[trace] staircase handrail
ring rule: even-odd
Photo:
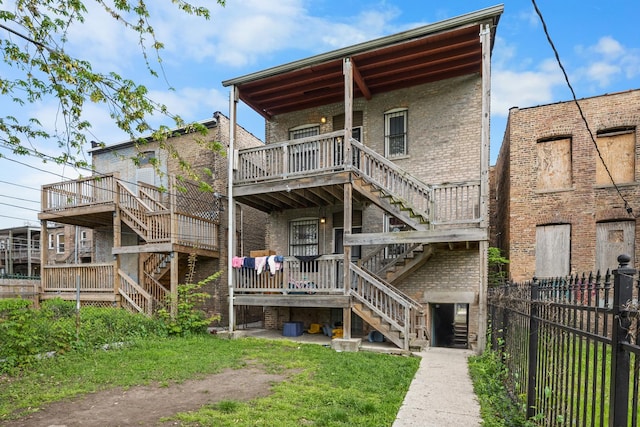
[[[411,244],[401,244],[403,248],[402,252],[393,257],[384,257],[384,251],[390,246],[386,244],[375,246],[373,251],[370,252],[365,256],[358,260],[358,265],[365,270],[377,276],[405,259],[408,254],[422,245],[422,243],[415,243]],[[381,259],[388,262],[383,262],[379,264],[375,263],[374,259]]]
[[[167,207],[153,196],[153,194],[150,194],[151,191],[157,195],[162,193],[159,187],[154,186],[150,184],[140,182],[137,183],[138,187],[139,197],[141,201],[145,201],[154,206],[154,211],[169,211],[169,208]]]
[[[408,304],[404,301],[392,290],[383,284],[372,275],[358,267],[354,264],[350,263],[350,269],[351,275],[355,275],[365,280],[368,285],[378,289],[397,302],[405,311],[409,310]],[[393,317],[381,309],[366,298],[359,294],[357,290],[354,287],[352,278],[352,287],[350,291],[350,295],[360,302],[365,305],[379,316],[398,330],[406,330],[403,324],[398,323],[397,319]]]
[[[383,291],[385,294],[390,296],[396,300],[401,302],[403,306],[417,311],[421,313],[423,312],[423,308],[421,304],[410,297],[402,293],[386,281],[376,276],[370,272],[362,268],[351,262],[349,267],[352,272],[365,279],[372,285]],[[352,288],[351,292],[353,296],[354,292]],[[359,296],[356,297],[360,300]]]
[[[379,164],[383,165],[388,172],[392,172],[396,178],[406,184],[402,188],[412,191],[413,195],[420,199],[424,199],[424,203],[419,206],[411,198],[405,197],[403,199],[410,203],[413,211],[426,219],[431,220],[430,212],[433,201],[432,193],[433,187],[417,178],[393,162],[356,140],[352,138],[351,145],[361,153],[369,157]],[[395,188],[391,188],[383,182],[377,179],[363,167],[364,163],[364,159],[359,156],[353,156],[358,159],[351,165],[352,169],[362,178],[376,185],[390,194],[397,197],[402,197],[408,193],[402,194]]]
[[[152,288],[149,293],[154,302],[160,306],[164,308],[168,297],[170,293],[168,289],[157,280],[153,275],[146,271],[143,273],[150,282],[146,283],[152,286],[149,286]]]
[[[141,307],[124,289],[123,291],[122,281],[119,287],[119,293],[138,311],[146,314],[151,315],[151,295],[141,287],[121,269],[118,269],[118,274],[121,280],[125,282],[128,286],[132,288],[141,295],[146,303],[145,307]]]

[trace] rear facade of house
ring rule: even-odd
[[[509,277],[516,282],[534,278],[555,277],[599,271],[603,274],[618,267],[617,256],[624,253],[630,255],[635,265],[638,252],[639,231],[636,217],[640,211],[640,151],[638,130],[640,126],[640,89],[577,100],[590,128],[583,122],[576,103],[572,101],[519,109],[511,108],[502,147],[495,168],[495,243],[510,260]]]
[[[487,272],[490,68],[491,49],[502,7],[498,6],[223,82],[231,91],[230,119],[235,121],[237,102],[244,102],[266,119],[266,146],[236,150],[231,162],[233,199],[267,213],[265,249],[252,254],[231,243],[230,305],[263,307],[265,327],[280,330],[297,321],[305,328],[318,324],[345,340],[365,336],[376,330],[400,348],[409,349],[413,343],[481,349],[484,345]]]

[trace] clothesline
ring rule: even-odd
[[[284,257],[281,255],[269,255],[271,256],[253,257],[232,257],[232,268],[244,268],[255,269],[259,275],[268,268],[268,269],[272,276],[282,269],[282,265],[284,261]]]

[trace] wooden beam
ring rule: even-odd
[[[123,246],[116,247],[112,248],[112,255],[123,254],[150,253],[153,252],[171,252],[173,248],[172,243],[166,242],[168,243],[158,243],[141,245]]]
[[[341,171],[323,174],[318,175],[317,171],[310,171],[308,176],[296,178],[282,179],[275,181],[247,184],[235,184],[233,190],[233,196],[238,197],[276,192],[289,192],[293,190],[335,185],[341,185],[349,181],[350,173],[346,171]]]
[[[349,246],[410,243],[420,243],[429,244],[455,242],[480,241],[484,241],[488,240],[487,229],[474,228],[476,229],[437,230],[421,230],[381,233],[345,234],[344,239],[344,244]]]
[[[345,295],[273,295],[235,294],[234,301],[234,305],[263,306],[309,307],[327,307],[344,308],[349,306],[350,297]]]
[[[366,83],[354,61],[352,59],[353,77],[354,81],[362,93],[366,100],[371,100],[372,96],[370,91],[366,84]]]

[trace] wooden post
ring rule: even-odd
[[[122,224],[120,207],[119,188],[119,182],[114,175],[113,185],[114,193],[113,195],[115,208],[113,220],[113,249],[121,247],[122,241]],[[119,271],[120,269],[120,255],[116,254],[114,257],[114,273],[113,277],[114,281],[114,290],[115,298],[119,301],[118,297],[119,293],[120,277]]]
[[[235,239],[236,225],[235,210],[233,194],[233,181],[235,150],[234,146],[235,142],[236,117],[237,111],[237,104],[239,97],[237,86],[232,85],[230,89],[229,109],[230,113],[229,128],[229,145],[227,155],[228,159],[227,184],[227,194],[228,206],[227,213],[228,217],[227,244],[227,274],[228,296],[228,317],[229,321],[228,326],[229,333],[233,332],[235,327],[234,304],[234,288],[232,259],[235,254]]]
[[[478,326],[477,349],[478,353],[482,353],[486,347],[487,321],[487,307],[488,261],[489,205],[488,201],[489,189],[490,118],[491,69],[491,31],[489,25],[483,25],[480,34],[480,41],[482,45],[482,100],[480,174],[480,227],[487,232],[487,241],[481,241],[479,245],[480,269],[481,273],[478,294]]]
[[[170,265],[170,284],[171,306],[171,316],[174,320],[177,316],[178,298],[178,292],[179,268],[179,253],[175,251],[171,252]]]
[[[346,167],[350,169],[352,161],[351,146],[352,124],[353,84],[353,70],[350,58],[345,58],[343,63],[344,85],[345,123],[343,147],[344,155],[343,162]],[[352,233],[352,184],[349,182],[344,185],[344,210],[343,214],[344,224],[344,228],[343,233],[345,237]],[[350,245],[344,246],[344,258],[343,279],[345,295],[349,295],[351,290],[350,278],[351,278],[350,266],[352,249]],[[351,339],[351,315],[352,311],[350,302],[348,307],[343,309],[343,339]]]

